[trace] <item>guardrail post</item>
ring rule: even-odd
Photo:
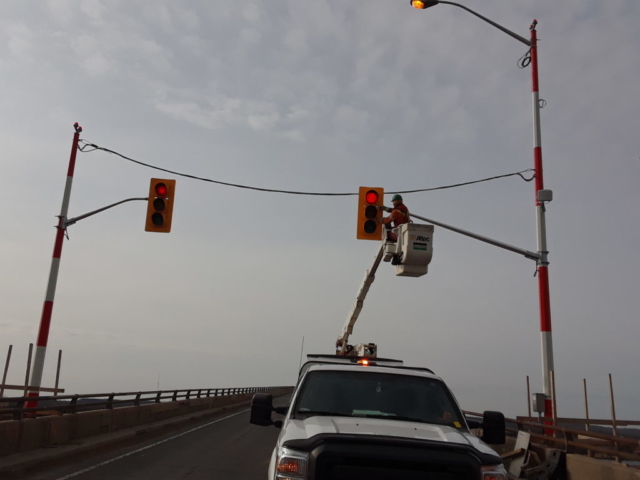
[[[156,396],[155,403],[161,403],[162,391],[158,391]]]
[[[185,399],[188,400],[190,399],[190,394],[191,390],[187,390],[186,396]]]
[[[197,398],[201,398],[201,389],[198,389],[198,391]]]
[[[109,395],[106,406],[106,409],[113,409],[113,402],[115,395],[115,393],[111,393],[113,394]]]
[[[16,407],[21,411],[14,413],[14,420],[22,420],[24,417],[24,405],[26,400],[26,396],[17,401]]]
[[[210,396],[211,389],[208,389],[207,392],[207,398],[211,397]]]
[[[138,392],[135,398],[134,402],[134,406],[138,407],[140,406],[140,402],[141,392]]]
[[[77,403],[77,402],[79,395],[77,394],[72,397],[70,404],[70,409],[69,409],[71,413],[76,413]]]
[[[174,392],[172,397],[172,401],[175,401],[173,402],[177,401],[177,392],[178,394],[177,390],[175,391]]]
[[[218,389],[214,389],[214,397],[217,397],[218,395]]]

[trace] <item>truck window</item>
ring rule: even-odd
[[[348,371],[327,371],[309,372],[302,386],[294,410],[295,418],[303,418],[314,415],[324,415],[385,418],[451,426],[457,428],[464,428],[462,416],[446,386],[439,380],[407,375],[370,372],[364,370],[360,372]]]

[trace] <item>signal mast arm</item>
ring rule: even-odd
[[[358,318],[367,294],[375,278],[375,274],[383,257],[384,251],[384,243],[382,243],[378,251],[371,268],[367,272],[360,288],[358,294],[339,337],[336,343],[336,353],[340,355],[347,355],[350,353],[347,351],[349,335],[353,332],[353,328]]]

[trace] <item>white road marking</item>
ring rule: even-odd
[[[211,425],[250,411],[250,409],[246,409],[223,418],[218,419],[190,430],[166,439],[136,450],[103,462],[57,479],[58,480],[66,480],[88,472],[107,465],[119,460],[154,447],[169,441],[175,439],[193,432]]]

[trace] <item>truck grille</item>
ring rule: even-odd
[[[360,462],[356,460],[345,461],[344,459],[326,460],[319,461],[317,472],[322,474],[316,475],[316,479],[337,480],[466,480],[475,480],[477,477],[474,471],[464,466],[438,465],[419,463],[403,463],[383,461],[371,462]]]

